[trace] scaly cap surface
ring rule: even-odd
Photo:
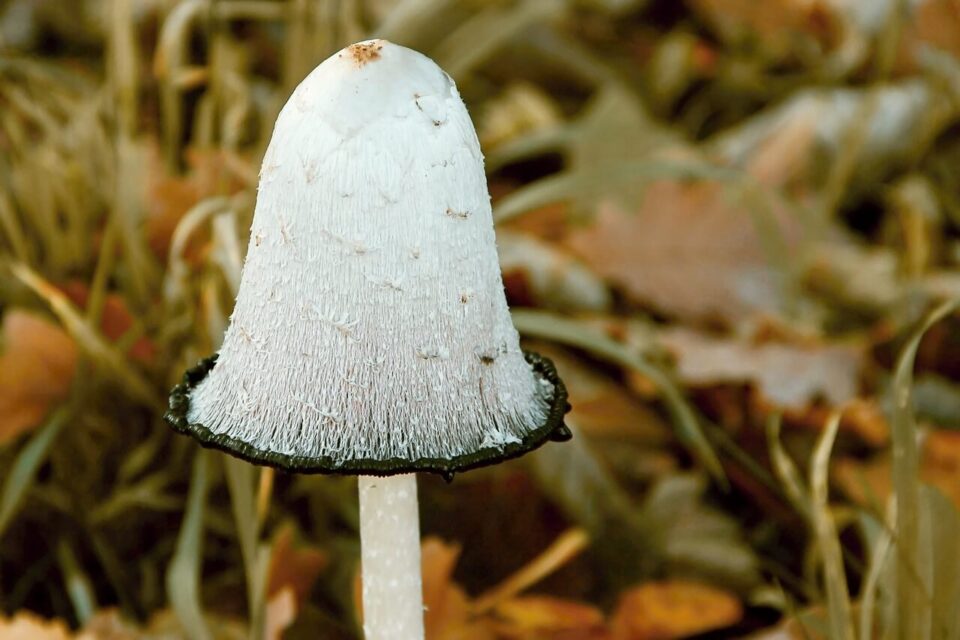
[[[380,39],[352,45],[324,61],[301,83],[279,115],[263,164],[250,241],[234,312],[218,356],[194,368],[172,394],[168,418],[177,429],[252,461],[300,471],[387,474],[423,470],[446,474],[519,455],[549,439],[565,439],[566,392],[548,360],[522,352],[506,304],[496,252],[492,216],[480,148],[471,120],[451,78],[424,55]]]

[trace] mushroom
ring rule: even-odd
[[[400,640],[423,637],[418,510],[415,472],[434,472],[452,480],[454,473],[519,456],[549,440],[568,440],[566,391],[549,359],[522,350],[508,311],[498,264],[490,202],[480,148],[471,120],[451,78],[426,56],[383,39],[351,45],[322,62],[297,88],[280,113],[263,162],[250,240],[234,310],[219,353],[199,363],[171,393],[168,420],[176,430],[251,462],[296,472],[359,474],[364,620],[366,638]]]

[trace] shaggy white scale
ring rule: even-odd
[[[188,420],[261,450],[288,456],[327,457],[335,464],[351,459],[449,458],[521,442],[528,433],[546,423],[554,394],[553,383],[535,375],[524,357],[508,313],[496,253],[491,210],[480,149],[472,123],[451,79],[426,56],[380,40],[345,49],[322,63],[303,81],[279,115],[263,164],[252,232],[236,305],[216,366],[191,394]]]

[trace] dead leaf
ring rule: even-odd
[[[595,453],[586,438],[576,437],[562,447],[543,447],[530,456],[531,468],[547,496],[561,509],[568,519],[588,529],[596,541],[595,552],[601,565],[615,569],[609,579],[622,585],[630,579],[624,576],[638,575],[659,559],[659,548],[651,550],[652,533],[637,508],[633,497]],[[651,469],[648,478],[659,477],[655,469]],[[662,464],[670,475],[669,465],[676,462],[669,461]],[[571,419],[570,423],[576,435],[576,426]]]
[[[37,426],[51,409],[67,397],[74,378],[77,356],[75,343],[59,326],[39,315],[17,309],[10,309],[3,317],[0,359],[0,446]]]
[[[471,617],[469,599],[466,593],[451,577],[460,554],[460,545],[446,543],[436,537],[427,537],[422,544],[422,560],[425,620],[425,635],[428,640],[491,640],[495,637],[484,619]]]
[[[802,409],[817,400],[823,400],[832,406],[842,405],[857,397],[859,373],[863,365],[863,348],[852,344],[828,344],[753,343],[730,338],[716,338],[685,328],[664,329],[660,334],[660,342],[676,359],[676,373],[683,383],[694,386],[747,383],[755,385],[764,398],[779,408]]]
[[[497,617],[497,632],[506,638],[521,640],[533,639],[544,640],[600,640],[608,637],[603,613],[595,607],[575,601],[559,599],[546,596],[524,596],[500,602],[494,610]]]
[[[295,621],[298,611],[297,596],[292,587],[285,586],[267,600],[264,627],[264,640],[282,640],[283,632]]]
[[[148,621],[142,624],[123,618],[115,607],[97,610],[78,636],[67,636],[73,640],[170,640],[190,637],[189,631],[184,629],[180,620],[172,610],[164,609],[153,612]],[[211,640],[244,640],[249,637],[249,631],[245,622],[241,620],[208,613],[204,618],[212,636]],[[2,631],[0,626],[0,640],[7,640]],[[40,636],[37,640],[48,640]]]
[[[5,640],[70,640],[73,636],[64,622],[59,620],[45,620],[29,612],[21,612],[8,619],[0,616],[0,639]]]
[[[664,313],[686,319],[718,318],[732,323],[761,311],[777,314],[781,305],[781,277],[766,255],[756,220],[747,206],[738,206],[720,184],[713,182],[686,182],[662,180],[650,184],[637,211],[630,212],[611,202],[602,202],[589,225],[573,228],[566,242],[595,272],[622,287],[630,298],[649,305]],[[783,239],[793,235],[784,221],[767,220]]]
[[[83,632],[77,640],[142,640],[146,634],[133,623],[123,618],[119,610],[115,608],[105,608],[96,611],[83,628]]]
[[[735,624],[742,618],[743,610],[740,601],[730,593],[705,584],[680,580],[671,580],[643,584],[622,594],[612,621],[613,640],[670,640],[682,638]]]
[[[960,58],[960,0],[921,0],[913,3],[911,19],[903,21],[903,31],[900,37],[900,48],[897,64],[897,70],[906,73],[916,70],[918,56],[925,45],[953,55]]]
[[[296,545],[294,539],[294,528],[292,524],[286,524],[275,534],[271,555],[267,591],[268,598],[273,598],[286,589],[292,590],[295,605],[299,607],[305,602],[317,578],[329,562],[327,554],[319,548],[303,545]]]
[[[453,580],[453,572],[460,555],[460,545],[446,543],[436,537],[427,537],[422,541],[421,550],[425,634],[426,640],[498,640],[497,627],[515,630],[525,625],[549,630],[548,609],[555,606],[567,612],[566,623],[563,618],[553,620],[555,630],[560,633],[587,620],[594,627],[595,616],[586,612],[587,606],[571,602],[565,609],[561,602],[549,598],[531,599],[539,608],[525,617],[518,609],[518,605],[507,605],[503,612],[497,608],[507,602],[524,602],[516,593],[555,570],[579,552],[586,545],[586,536],[581,530],[572,529],[562,536],[542,554],[474,602],[461,586]],[[354,600],[356,609],[362,617],[361,587],[359,567],[354,578]],[[559,640],[569,637],[562,635],[534,635],[522,637]],[[569,636],[570,640],[592,638],[595,636]],[[520,638],[508,634],[507,638]]]

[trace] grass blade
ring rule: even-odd
[[[847,582],[844,569],[843,556],[833,517],[829,509],[829,496],[828,475],[830,454],[838,431],[841,417],[840,412],[835,412],[831,416],[817,442],[810,464],[810,515],[824,568],[824,580],[826,589],[829,631],[831,640],[854,640],[853,622]]]
[[[960,599],[960,572],[956,571],[960,564],[960,514],[954,504],[937,489],[929,486],[923,486],[924,505],[929,515],[930,527],[930,542],[928,547],[937,560],[932,567],[932,584],[931,637],[944,640],[958,640],[960,636],[960,608],[956,607]]]
[[[810,518],[810,498],[804,485],[799,471],[794,463],[785,450],[780,440],[781,417],[777,415],[770,418],[766,424],[766,433],[771,464],[776,475],[783,487],[786,495],[794,508],[806,518]]]
[[[199,450],[195,457],[185,516],[180,530],[174,555],[168,568],[166,583],[169,600],[187,635],[192,640],[212,640],[212,636],[205,622],[200,601],[199,584],[201,571],[203,520],[209,486],[209,458],[211,454],[205,450]]]
[[[878,596],[878,588],[885,571],[893,539],[888,528],[867,514],[861,514],[861,529],[871,532],[865,537],[868,543],[869,553],[869,562],[860,595],[859,630],[859,640],[871,640],[875,637],[873,630],[875,614],[879,612],[877,608]]]
[[[574,527],[564,532],[538,556],[494,587],[476,598],[472,606],[472,614],[479,615],[488,612],[502,602],[519,594],[557,570],[582,552],[591,543],[588,534],[582,529]]]
[[[32,438],[19,454],[6,477],[0,499],[0,537],[17,511],[25,495],[32,485],[38,470],[43,463],[52,444],[71,415],[62,407],[50,417],[47,422]]]
[[[433,56],[452,77],[460,78],[479,65],[517,35],[532,24],[547,22],[566,11],[568,4],[567,0],[527,0],[507,8],[492,4],[485,7],[456,27],[434,50]]]
[[[251,640],[258,640],[262,637],[263,625],[262,626],[265,584],[263,572],[259,568],[258,553],[259,521],[257,515],[256,496],[254,487],[257,471],[253,465],[231,456],[222,455],[228,488],[230,493],[232,510],[245,568],[249,614],[251,625]]]
[[[931,326],[960,307],[960,301],[951,301],[937,307],[910,338],[902,350],[894,372],[892,391],[894,399],[891,429],[893,456],[893,486],[896,499],[896,563],[895,580],[897,599],[894,608],[895,636],[901,638],[920,638],[923,627],[928,629],[931,609],[929,584],[924,582],[924,576],[929,574],[929,547],[921,544],[919,527],[920,505],[919,455],[916,439],[916,426],[911,403],[911,392],[913,380],[913,366],[922,337]]]
[[[88,576],[81,566],[69,542],[61,539],[57,549],[58,561],[65,580],[67,591],[71,601],[78,620],[81,626],[85,625],[98,608],[93,586]]]
[[[22,263],[13,263],[10,268],[15,276],[49,305],[51,309],[77,344],[97,366],[109,371],[116,382],[125,388],[132,397],[159,410],[165,408],[166,403],[149,381],[127,361],[125,357],[117,348],[106,341],[101,334],[89,325],[84,317],[63,292],[55,287],[37,273]]]
[[[713,448],[705,436],[692,409],[679,390],[663,371],[652,365],[623,345],[608,337],[575,321],[547,312],[524,310],[513,310],[511,314],[516,328],[521,334],[544,339],[582,349],[610,362],[635,371],[647,377],[657,385],[663,395],[666,406],[670,412],[680,440],[723,487],[728,486],[726,476]]]

